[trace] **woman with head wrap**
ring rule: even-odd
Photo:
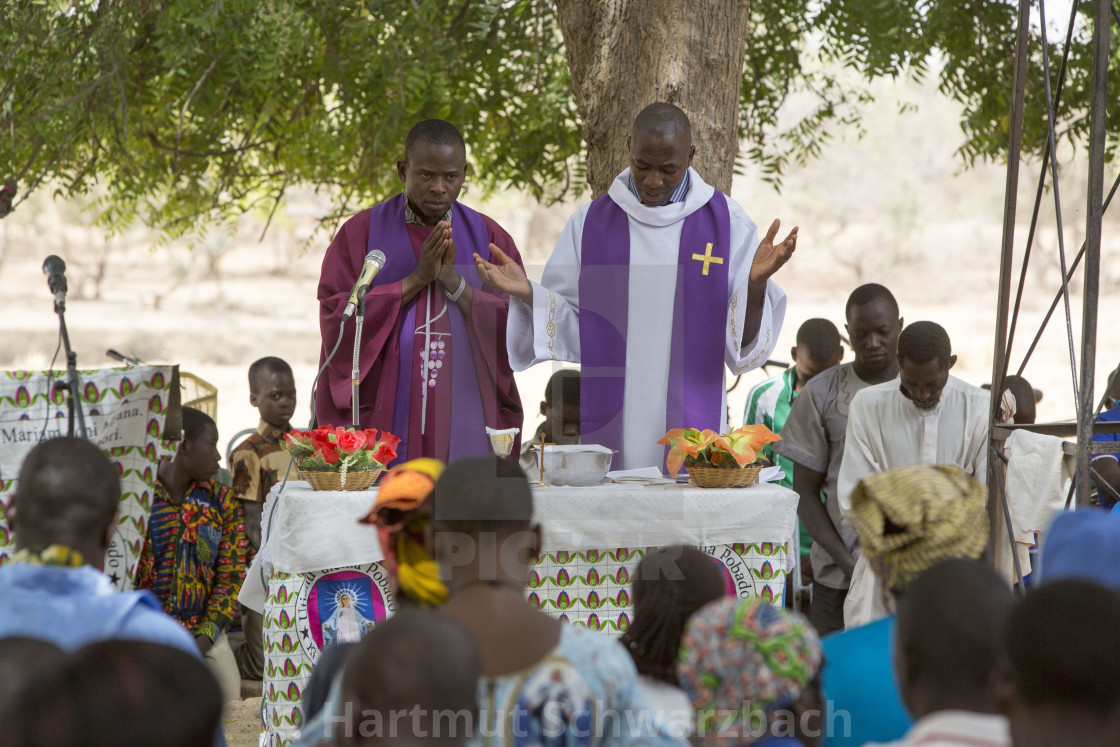
[[[398,465],[381,477],[376,500],[368,515],[358,521],[376,526],[384,557],[383,564],[389,572],[394,596],[400,604],[432,608],[441,606],[448,599],[448,590],[440,579],[433,555],[432,518],[432,497],[436,483],[446,466],[434,458],[418,458]]]
[[[635,569],[632,586],[633,621],[621,639],[633,659],[639,674],[639,684],[651,709],[660,714],[677,736],[686,737],[692,732],[692,709],[687,695],[680,689],[678,679],[678,661],[682,635],[689,618],[703,606],[726,595],[725,581],[717,561],[697,548],[678,546],[650,549]]]
[[[881,603],[888,617],[826,637],[823,644],[827,662],[821,678],[833,712],[838,716],[825,741],[826,747],[855,747],[870,742],[887,742],[902,738],[913,722],[902,704],[892,666],[892,640],[895,634],[894,600],[925,570],[947,559],[980,557],[988,541],[987,489],[954,465],[902,467],[866,476],[853,491],[851,522],[859,533],[861,550],[883,589]]]
[[[745,747],[815,747],[820,741],[823,708],[819,677],[822,660],[821,644],[814,629],[802,615],[752,599],[743,600],[727,597],[707,605],[691,618],[682,640],[680,659],[680,684],[691,697],[697,720],[694,744]]]

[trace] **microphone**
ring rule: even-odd
[[[132,365],[139,365],[141,362],[138,357],[126,355],[117,351],[114,349],[108,349],[105,354],[110,357],[120,362]]]
[[[342,316],[343,323],[355,313],[359,303],[369,291],[374,278],[383,267],[386,261],[384,253],[379,250],[373,250],[366,255],[361,272],[350,295],[347,305]]]
[[[42,270],[47,277],[49,289],[54,294],[56,309],[65,307],[65,297],[68,289],[65,274],[66,265],[62,259],[55,255],[50,255],[45,259]]]

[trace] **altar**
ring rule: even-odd
[[[756,597],[781,605],[787,572],[796,560],[795,541],[797,494],[772,483],[740,489],[702,489],[686,485],[606,484],[581,488],[549,487],[534,489],[534,518],[542,527],[542,553],[530,573],[526,591],[528,602],[554,617],[614,637],[626,631],[631,617],[630,579],[646,548],[682,544],[700,547],[722,565],[728,592],[741,598]],[[374,502],[376,490],[357,492],[314,492],[306,482],[291,482],[274,488],[266,502],[262,524],[263,546],[247,576],[241,600],[264,614],[265,672],[262,703],[268,745],[284,745],[294,738],[301,724],[300,697],[322,648],[334,641],[340,608],[361,627],[372,627],[394,612],[395,604],[375,529],[357,522]]]

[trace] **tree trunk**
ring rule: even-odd
[[[739,101],[748,28],[749,1],[743,0],[555,0],[576,99],[582,118],[582,133],[587,145],[587,175],[596,196],[605,193],[614,177],[628,165],[626,142],[634,117],[645,105],[664,100],[682,108],[691,119],[696,155],[693,164],[707,181],[726,193],[730,191],[738,142]]]

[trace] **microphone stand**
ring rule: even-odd
[[[56,297],[54,309],[59,318],[60,332],[67,360],[67,387],[69,392],[68,401],[69,422],[68,427],[68,436],[75,437],[75,419],[77,423],[77,436],[82,439],[88,439],[84,415],[80,399],[80,381],[76,364],[76,354],[71,348],[64,314],[65,310],[65,301],[63,297]]]
[[[362,429],[359,416],[359,394],[360,376],[359,363],[360,359],[361,339],[366,306],[364,294],[359,294],[357,310],[355,317],[355,325],[354,344],[352,360],[352,417],[353,427],[358,430]]]

